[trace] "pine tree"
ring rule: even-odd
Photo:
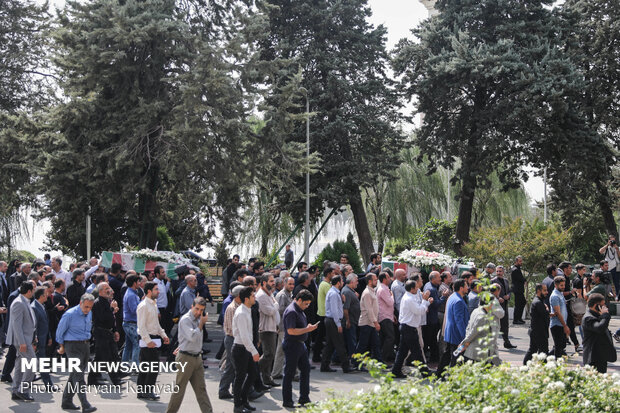
[[[573,102],[580,83],[574,68],[560,52],[558,45],[558,22],[550,8],[552,1],[480,0],[440,0],[436,4],[439,14],[422,23],[415,33],[420,42],[403,40],[399,43],[394,67],[403,77],[402,88],[409,98],[415,98],[418,112],[425,114],[415,142],[434,165],[455,166],[457,158],[461,160],[452,182],[460,181],[459,207],[456,234],[456,251],[468,240],[476,191],[489,185],[491,173],[496,171],[505,189],[518,187],[520,180],[528,180],[523,167],[529,164],[538,167],[563,159],[581,137],[588,135]]]

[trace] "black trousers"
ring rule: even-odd
[[[118,351],[116,343],[114,340],[114,333],[102,328],[95,327],[93,330],[93,339],[95,347],[95,361],[100,362],[111,362],[118,361]],[[108,372],[110,379],[113,383],[120,380],[119,374],[115,372]],[[98,376],[101,375],[98,373],[90,372],[88,379],[89,383]]]
[[[385,319],[380,322],[380,330],[379,332],[382,349],[382,359],[387,362],[393,361],[395,358],[394,346],[395,340],[395,330],[393,321],[389,319]]]
[[[285,340],[282,345],[285,357],[283,372],[282,390],[283,400],[284,403],[293,403],[292,392],[292,383],[297,369],[300,369],[300,391],[299,402],[306,402],[310,401],[309,396],[309,387],[310,367],[307,350],[304,343],[296,340]]]
[[[429,324],[422,326],[422,330],[424,345],[424,351],[430,351],[430,357],[429,361],[439,361],[439,349],[437,339],[437,335],[441,326],[442,325],[438,322],[434,324]]]
[[[253,361],[251,353],[247,351],[243,345],[235,344],[234,343],[232,351],[232,360],[235,370],[235,378],[233,383],[234,401],[234,407],[241,407],[248,402],[248,395],[258,372],[258,369],[254,367],[255,362]]]
[[[538,335],[534,333],[530,333],[530,342],[528,351],[527,351],[522,364],[526,365],[528,361],[532,359],[533,354],[542,353],[547,354],[549,353],[548,336],[544,336]]]
[[[570,338],[573,343],[575,346],[579,346],[579,341],[576,334],[574,322],[572,312],[568,301],[567,304],[567,310],[568,316],[566,322],[570,330]]]
[[[525,292],[515,292],[515,306],[514,311],[513,322],[516,321],[523,321],[523,312],[525,308],[526,304],[526,299],[524,293]]]
[[[593,357],[589,364],[590,365],[595,367],[598,372],[602,373],[606,373],[607,371],[607,361],[605,360],[599,360]]]
[[[329,366],[333,352],[336,351],[344,371],[348,370],[350,367],[345,345],[343,333],[339,333],[337,325],[332,318],[325,317],[326,345],[323,351],[321,365],[321,369],[327,369]]]
[[[15,366],[16,356],[17,355],[15,346],[10,345],[6,356],[4,366],[2,372],[1,378],[6,381],[10,377],[13,370]]]
[[[155,386],[158,374],[157,371],[152,372],[150,371],[146,373],[139,372],[137,379],[138,390],[141,394],[150,393],[155,393]],[[141,362],[159,362],[159,351],[158,347],[152,348],[145,347],[140,349],[139,360]]]
[[[550,328],[554,343],[554,354],[556,358],[561,358],[566,348],[567,338],[565,334],[562,326],[554,326]]]
[[[447,366],[453,367],[456,363],[456,357],[454,357],[453,353],[457,348],[459,344],[446,343],[446,348],[444,352],[441,357],[437,370],[437,375],[441,377],[441,375]]]
[[[320,362],[322,354],[324,344],[323,343],[326,335],[325,320],[325,316],[317,316],[320,322],[317,329],[315,330],[316,332],[314,339],[313,354],[312,358],[313,362]]]
[[[508,336],[509,328],[509,321],[508,302],[504,301],[501,305],[504,310],[505,314],[503,318],[500,319],[500,331],[501,331],[504,343],[508,343],[509,341],[509,334]]]
[[[402,374],[402,368],[407,355],[411,352],[413,359],[424,364],[424,360],[420,346],[418,332],[416,328],[401,324],[400,327],[400,340],[398,350],[396,354],[396,358],[393,366],[392,373],[397,376]]]

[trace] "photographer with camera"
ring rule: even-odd
[[[604,259],[608,264],[609,269],[603,269],[603,271],[609,271],[613,284],[615,288],[616,297],[620,300],[620,274],[618,274],[617,268],[620,263],[620,249],[617,243],[615,235],[611,234],[608,237],[608,243],[599,249],[600,254],[604,255]],[[601,268],[603,265],[601,263]]]

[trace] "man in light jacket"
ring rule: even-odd
[[[461,344],[465,347],[464,358],[480,362],[489,361],[494,365],[498,365],[502,362],[499,357],[497,342],[497,337],[499,334],[499,326],[497,320],[500,320],[504,315],[504,311],[498,300],[491,295],[482,295],[480,302],[480,306],[472,312],[466,331],[466,335]]]
[[[263,353],[258,363],[263,382],[268,385],[273,386],[280,386],[272,379],[271,374],[272,364],[274,360],[277,346],[277,331],[280,320],[279,306],[272,294],[275,287],[275,281],[272,273],[266,273],[258,277],[260,288],[256,294],[256,300],[260,316],[259,321],[259,336],[262,347]]]

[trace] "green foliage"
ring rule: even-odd
[[[167,251],[176,251],[176,245],[174,241],[168,232],[167,228],[164,226],[157,226],[157,232],[158,250]]]
[[[452,248],[454,244],[454,232],[456,224],[456,220],[450,221],[434,218],[430,218],[423,227],[419,228],[410,227],[409,233],[406,238],[399,238],[389,241],[385,250],[385,255],[396,255],[406,249],[423,249],[429,251],[434,251],[449,255],[454,255]]]
[[[362,262],[358,252],[354,245],[342,240],[336,240],[331,244],[327,244],[317,257],[314,263],[316,265],[320,268],[323,268],[323,262],[326,260],[338,263],[340,262],[340,255],[344,253],[349,256],[349,263],[356,274],[362,274]]]
[[[36,258],[36,256],[28,251],[24,250],[11,250],[10,255],[4,253],[0,253],[0,260],[7,262],[13,259],[17,259],[23,262],[28,262],[32,263]]]
[[[466,256],[473,258],[478,265],[484,265],[488,262],[492,262],[498,265],[502,265],[507,269],[511,267],[515,258],[520,254],[523,258],[522,270],[528,279],[535,274],[543,272],[549,263],[558,263],[566,258],[571,235],[570,231],[562,229],[559,223],[552,221],[545,225],[539,218],[531,222],[518,218],[501,227],[483,227],[472,233],[471,240],[462,247]]]
[[[217,266],[225,268],[228,258],[231,258],[229,249],[225,240],[221,239],[215,246],[215,250],[214,257],[217,262]]]
[[[452,368],[444,381],[422,379],[418,372],[407,380],[396,382],[381,376],[372,391],[359,390],[348,395],[334,394],[328,399],[311,405],[297,411],[312,413],[362,412],[368,413],[417,412],[470,412],[483,413],[506,412],[538,412],[549,411],[565,413],[580,411],[612,412],[617,411],[617,397],[620,392],[620,377],[616,374],[600,374],[591,367],[576,367],[550,356],[545,364],[540,359],[546,355],[539,354],[526,366],[513,368],[506,364],[496,367],[470,361]]]

